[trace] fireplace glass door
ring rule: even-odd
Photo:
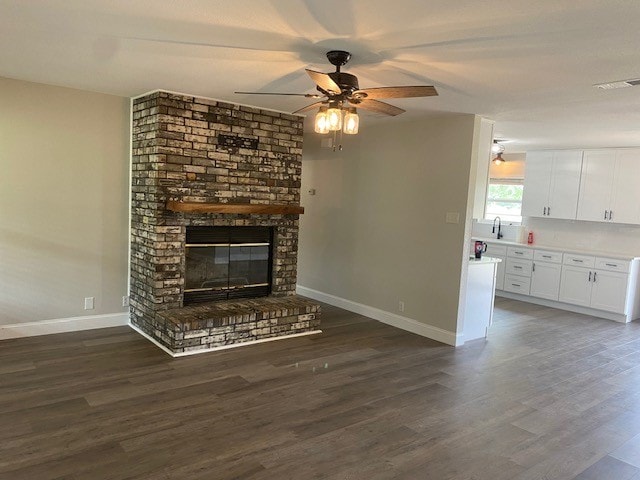
[[[233,298],[265,296],[270,293],[271,283],[272,234],[271,228],[246,227],[189,227],[187,232],[184,304],[187,304]]]

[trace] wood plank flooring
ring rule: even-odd
[[[278,479],[415,479],[512,480],[555,479],[640,480],[640,323],[627,325],[499,298],[489,341],[479,340],[455,349],[330,306],[323,306],[322,334],[189,357],[172,359],[127,327],[3,341],[0,345],[0,480]]]

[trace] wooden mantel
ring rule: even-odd
[[[246,204],[210,203],[167,201],[167,209],[174,212],[193,213],[209,213],[232,214],[253,214],[276,215],[283,215],[304,214],[304,207],[291,205],[268,205]]]

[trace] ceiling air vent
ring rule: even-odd
[[[623,88],[640,85],[640,79],[630,79],[632,80],[627,80],[611,82],[593,85],[598,88],[607,90],[610,89],[614,89]]]

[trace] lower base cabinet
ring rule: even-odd
[[[621,314],[625,313],[626,298],[627,294],[628,274],[569,266],[564,266],[560,288],[559,301]]]
[[[532,270],[530,295],[533,296],[550,300],[558,300],[559,294],[559,289],[561,278],[561,265],[552,263],[538,262],[534,261]]]
[[[497,243],[488,243],[488,253],[503,260],[499,265],[496,280],[496,290],[558,302],[558,308],[563,308],[562,303],[594,310],[593,315],[598,315],[597,311],[604,312],[602,316],[620,321],[629,321],[640,318],[640,300],[636,298],[640,293],[640,258],[630,258],[625,259],[601,257],[548,250],[534,249],[526,246],[510,247]]]
[[[585,268],[564,265],[562,270],[562,274],[559,292],[559,300],[566,303],[589,307],[591,302],[591,291],[592,287],[591,278],[592,274],[590,270]]]
[[[624,313],[626,302],[628,278],[628,274],[598,270],[595,270],[591,293],[591,301],[590,306],[597,309],[609,311],[617,313]]]

